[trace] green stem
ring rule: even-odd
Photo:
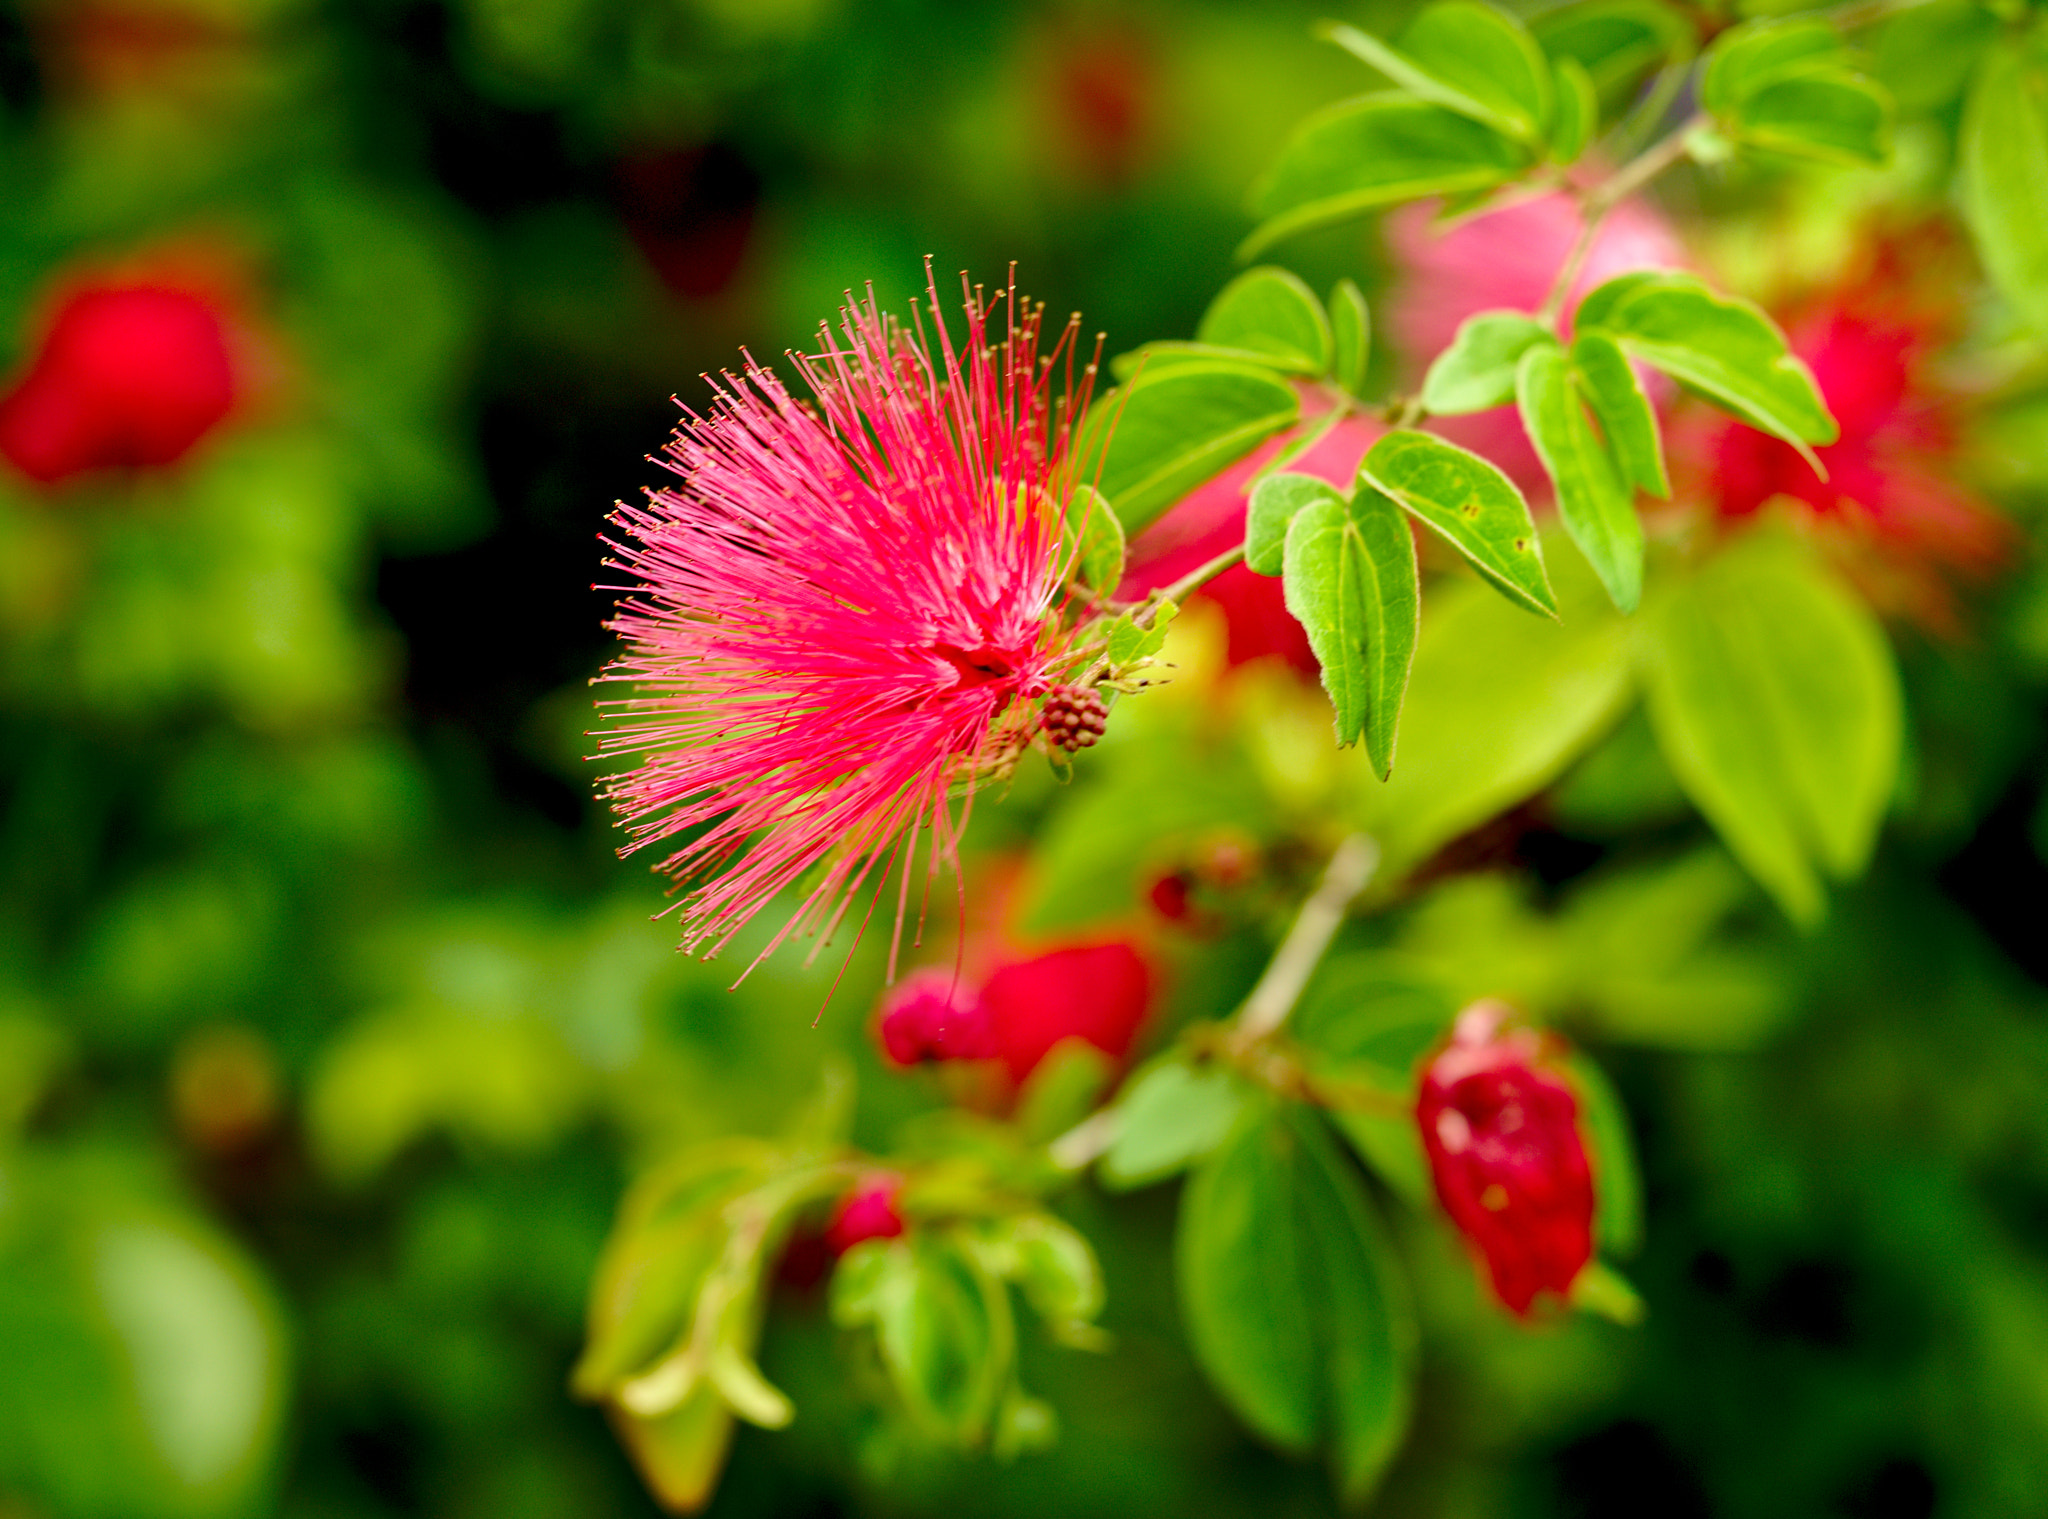
[[[1687,140],[1694,131],[1709,124],[1711,118],[1700,112],[1584,194],[1581,201],[1581,229],[1536,317],[1553,328],[1557,326],[1569,294],[1591,252],[1604,219],[1614,207],[1680,159],[1687,150]]]
[[[1345,838],[1333,855],[1321,882],[1304,904],[1288,934],[1239,1013],[1233,1042],[1245,1047],[1273,1034],[1284,1024],[1342,922],[1352,900],[1367,886],[1379,862],[1380,852],[1374,841],[1362,833]]]

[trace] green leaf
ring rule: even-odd
[[[1521,23],[1504,13],[1472,0],[1439,0],[1416,15],[1395,47],[1344,23],[1324,23],[1321,35],[1357,56],[1413,94],[1525,143],[1536,144],[1548,129],[1551,113],[1551,80],[1547,60]]]
[[[1586,72],[1602,100],[1613,105],[1632,92],[1647,72],[1665,61],[1689,53],[1693,43],[1692,29],[1683,16],[1654,0],[1595,0],[1546,12],[1530,23],[1535,37],[1553,60],[1577,62]]]
[[[1580,1101],[1580,1124],[1593,1174],[1595,1194],[1594,1238],[1599,1249],[1627,1258],[1641,1247],[1643,1228],[1641,1183],[1627,1110],[1603,1071],[1583,1052],[1574,1051],[1564,1062]]]
[[[1635,372],[1617,343],[1605,333],[1594,329],[1575,336],[1571,349],[1574,376],[1580,391],[1596,417],[1625,483],[1667,500],[1671,494],[1656,413]]]
[[[1760,533],[1722,556],[1670,595],[1651,623],[1643,667],[1649,715],[1673,774],[1732,851],[1796,922],[1811,925],[1823,911],[1819,868],[1844,878],[1863,868],[1897,778],[1902,722],[1897,673],[1883,634],[1870,613],[1812,560],[1812,551]]]
[[[733,1412],[709,1383],[699,1387],[675,1409],[651,1418],[621,1412],[613,1423],[640,1476],[657,1499],[675,1513],[691,1513],[700,1510],[708,1501],[722,1471],[735,1428]]]
[[[1318,1376],[1319,1302],[1310,1299],[1306,1245],[1297,1215],[1294,1175],[1296,1159],[1292,1127],[1271,1112],[1241,1125],[1236,1135],[1198,1169],[1182,1198],[1176,1234],[1176,1263],[1182,1311],[1196,1357],[1225,1400],[1254,1431],[1291,1453],[1305,1453],[1316,1444],[1323,1422]]]
[[[1827,69],[1783,79],[1765,86],[1740,104],[1732,126],[1740,142],[1777,153],[1851,165],[1881,166],[1890,156],[1891,105],[1884,93],[1866,79],[1846,69]]]
[[[1522,358],[1516,382],[1522,422],[1553,484],[1560,517],[1568,533],[1595,570],[1618,610],[1634,611],[1642,590],[1644,538],[1629,492],[1616,473],[1607,451],[1591,429],[1573,382],[1572,361],[1563,350],[1553,345],[1530,348]]]
[[[1104,497],[1092,487],[1082,483],[1073,488],[1066,510],[1066,539],[1074,558],[1074,574],[1086,587],[1105,594],[1114,590],[1122,578],[1126,547],[1122,524]]]
[[[1239,256],[1248,257],[1288,235],[1348,220],[1374,209],[1411,200],[1487,189],[1513,178],[1530,165],[1530,155],[1509,138],[1448,109],[1402,95],[1381,94],[1335,103],[1302,122],[1252,194],[1252,210],[1262,223],[1240,247]]]
[[[1630,695],[1629,625],[1615,614],[1594,577],[1575,556],[1562,556],[1556,584],[1565,615],[1561,623],[1535,622],[1482,586],[1470,583],[1432,589],[1402,722],[1403,769],[1383,786],[1359,780],[1351,794],[1351,819],[1378,838],[1384,853],[1383,878],[1393,882],[1450,840],[1519,803],[1549,783],[1615,721]]]
[[[1320,500],[1342,505],[1346,497],[1333,486],[1318,477],[1284,471],[1265,477],[1252,491],[1247,513],[1246,538],[1246,564],[1256,573],[1271,576],[1282,574],[1284,545],[1290,524],[1301,509]]]
[[[1558,163],[1566,166],[1577,162],[1598,131],[1600,104],[1595,85],[1586,71],[1576,60],[1567,57],[1557,60],[1554,66],[1556,85],[1556,108],[1551,144],[1551,158]]]
[[[1357,953],[1328,960],[1310,985],[1295,1018],[1299,1038],[1317,1075],[1339,1083],[1377,1091],[1389,1106],[1411,1110],[1393,1113],[1376,1106],[1349,1107],[1340,1101],[1327,1115],[1368,1167],[1413,1206],[1430,1206],[1434,1188],[1411,1111],[1421,1065],[1441,1040],[1458,1008],[1439,986],[1400,967],[1378,953]]]
[[[1433,415],[1457,415],[1495,408],[1516,400],[1516,367],[1523,354],[1539,344],[1555,348],[1557,339],[1547,326],[1522,312],[1502,310],[1478,312],[1460,324],[1450,346],[1436,357],[1425,376],[1421,397],[1424,408]]]
[[[1963,208],[1990,279],[2013,308],[2039,332],[2048,332],[2048,220],[2041,208],[2048,205],[2048,65],[2038,44],[2010,40],[1994,45],[1984,54],[1964,110],[1958,153]]]
[[[1348,278],[1339,280],[1330,293],[1329,313],[1333,331],[1333,378],[1342,389],[1355,395],[1363,388],[1370,356],[1371,323],[1368,304],[1358,286]]]
[[[1120,383],[1126,383],[1138,376],[1154,377],[1170,368],[1205,361],[1221,361],[1232,364],[1253,366],[1266,370],[1285,370],[1271,353],[1253,349],[1221,346],[1193,341],[1159,340],[1114,357],[1110,362],[1111,372]]]
[[[997,1226],[1012,1257],[1011,1273],[1035,1313],[1058,1333],[1091,1324],[1104,1307],[1106,1292],[1101,1269],[1093,1248],[1082,1234],[1061,1220],[1044,1213],[1019,1214]]]
[[[1760,309],[1748,302],[1715,294],[1688,280],[1655,279],[1638,284],[1603,310],[1598,326],[1615,338],[1626,352],[1695,390],[1744,421],[1793,445],[1825,479],[1825,471],[1807,445],[1834,443],[1840,432],[1806,366],[1790,353],[1783,334]]]
[[[1100,460],[1098,486],[1113,504],[1127,533],[1137,531],[1190,491],[1299,419],[1299,396],[1291,384],[1270,370],[1255,365],[1205,359],[1147,372],[1094,407],[1077,452],[1086,469]]]
[[[1717,117],[1732,119],[1742,104],[1773,84],[1838,64],[1842,51],[1840,39],[1830,23],[1811,19],[1749,21],[1722,32],[1708,49],[1700,90],[1703,107]]]
[[[1177,1058],[1156,1065],[1136,1079],[1118,1103],[1116,1137],[1098,1169],[1104,1185],[1116,1190],[1134,1189],[1163,1180],[1208,1155],[1228,1135],[1244,1104],[1243,1087],[1226,1069],[1214,1066],[1196,1070]]]
[[[1371,1491],[1407,1429],[1415,1335],[1403,1280],[1368,1202],[1315,1116],[1302,1109],[1272,1110],[1247,1123],[1197,1171],[1183,1199],[1175,1249],[1183,1312],[1198,1359],[1227,1402],[1257,1433],[1297,1454],[1326,1444],[1347,1501],[1359,1501]]]
[[[1364,1192],[1314,1115],[1298,1108],[1290,1113],[1301,1160],[1298,1187],[1310,1245],[1311,1291],[1320,1286],[1326,1313],[1322,1345],[1331,1456],[1340,1494],[1347,1504],[1361,1504],[1376,1488],[1406,1435],[1412,1407],[1412,1374],[1417,1336],[1400,1267]]]
[[[1014,1364],[1015,1326],[1006,1288],[978,1260],[975,1252],[941,1233],[921,1230],[890,1241],[866,1241],[846,1253],[834,1274],[830,1306],[834,1322],[847,1329],[872,1324],[884,1366],[907,1413],[929,1433],[959,1445],[973,1445],[985,1438]]]
[[[1654,286],[1683,284],[1703,289],[1705,284],[1695,276],[1681,272],[1646,269],[1625,273],[1607,281],[1590,292],[1581,300],[1572,316],[1574,331],[1582,332],[1597,329],[1619,303],[1639,290]]]
[[[1111,623],[1106,636],[1108,660],[1112,668],[1121,671],[1158,654],[1163,647],[1169,626],[1179,607],[1168,599],[1157,604],[1152,611],[1149,623],[1140,627],[1133,612],[1125,612]]]
[[[1548,579],[1528,506],[1517,488],[1499,469],[1476,455],[1424,433],[1396,429],[1377,441],[1361,462],[1361,476],[1435,530],[1462,552],[1480,573],[1517,604],[1555,618],[1558,605]]]
[[[1996,17],[1976,0],[1933,0],[1896,12],[1881,24],[1874,42],[1873,75],[1894,99],[1898,109],[1910,115],[1941,111],[1962,94],[1985,51],[2002,30]]]
[[[1284,591],[1287,608],[1304,625],[1321,668],[1322,682],[1334,705],[1338,745],[1349,746],[1363,737],[1373,767],[1383,780],[1391,771],[1401,706],[1407,686],[1419,624],[1419,575],[1412,532],[1392,503],[1368,488],[1360,488],[1350,501],[1327,499],[1308,504],[1293,517],[1284,546]]]
[[[1331,322],[1311,289],[1299,277],[1281,267],[1263,266],[1241,273],[1222,290],[1209,307],[1197,330],[1197,342],[1267,355],[1278,367],[1306,375],[1327,374],[1334,353]]]

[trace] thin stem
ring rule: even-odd
[[[1117,1135],[1121,1115],[1114,1105],[1097,1111],[1052,1141],[1047,1150],[1052,1163],[1066,1171],[1079,1172],[1108,1151]]]
[[[1149,626],[1162,604],[1169,601],[1177,603],[1193,592],[1243,559],[1246,549],[1241,541],[1237,546],[1217,556],[1153,595],[1149,604],[1134,615],[1134,622]]]
[[[1374,841],[1362,833],[1345,838],[1333,855],[1320,884],[1303,905],[1296,920],[1239,1014],[1234,1042],[1245,1046],[1273,1034],[1283,1025],[1322,958],[1353,899],[1367,886],[1379,862],[1380,852]]]
[[[1613,208],[1685,155],[1688,138],[1694,131],[1709,124],[1711,118],[1699,112],[1584,195],[1581,202],[1582,224],[1578,235],[1536,316],[1539,321],[1555,328],[1568,296],[1591,252],[1604,219]]]

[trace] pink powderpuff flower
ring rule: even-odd
[[[1461,322],[1483,310],[1537,311],[1545,300],[1581,230],[1580,210],[1572,196],[1558,192],[1521,201],[1458,223],[1441,232],[1432,225],[1435,207],[1424,203],[1405,208],[1386,219],[1386,234],[1402,274],[1388,307],[1388,330],[1412,368],[1412,382],[1418,386],[1428,363],[1449,346]],[[1647,203],[1631,199],[1616,206],[1604,220],[1564,305],[1567,320],[1585,294],[1613,277],[1640,269],[1683,269],[1691,264],[1670,225]],[[1548,481],[1511,405],[1492,411],[1431,421],[1432,430],[1496,463],[1528,493],[1548,495]]]
[[[662,460],[681,481],[615,513],[617,565],[633,577],[610,624],[626,647],[598,679],[633,688],[607,708],[601,753],[636,759],[603,790],[632,834],[625,853],[659,842],[673,847],[658,867],[676,880],[684,950],[716,953],[778,893],[805,881],[799,906],[760,957],[800,930],[827,940],[865,886],[872,891],[864,926],[897,867],[896,939],[923,848],[925,878],[952,863],[977,783],[1007,773],[1037,733],[1042,699],[1077,661],[1063,587],[1072,554],[1062,543],[1063,502],[1072,494],[1065,444],[1086,406],[1093,365],[1074,382],[1074,318],[1044,356],[1039,353],[1042,308],[1021,308],[1013,288],[1004,292],[1006,330],[990,334],[990,300],[968,293],[964,344],[954,347],[927,272],[931,338],[918,311],[909,329],[880,313],[873,295],[844,309],[838,333],[822,327],[820,353],[793,358],[814,399],[803,403],[750,357],[741,376],[725,375],[707,415],[688,414]]]
[[[1500,1003],[1480,1002],[1460,1013],[1450,1041],[1424,1068],[1415,1115],[1440,1204],[1488,1265],[1495,1294],[1515,1315],[1527,1317],[1539,1290],[1566,1293],[1592,1256],[1593,1178],[1578,1124],[1578,1099],[1552,1061],[1554,1046],[1533,1028],[1503,1029],[1508,1010]]]

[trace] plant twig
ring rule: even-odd
[[[1582,225],[1576,239],[1536,315],[1538,320],[1553,327],[1558,323],[1568,296],[1593,248],[1600,226],[1613,208],[1681,158],[1687,150],[1687,140],[1694,131],[1709,124],[1711,118],[1699,112],[1599,184],[1584,193],[1581,202]]]
[[[1294,924],[1241,1010],[1233,1041],[1244,1046],[1271,1035],[1283,1025],[1327,949],[1352,900],[1366,887],[1379,863],[1380,851],[1372,839],[1363,834],[1352,834],[1336,849],[1319,885],[1303,905]]]

